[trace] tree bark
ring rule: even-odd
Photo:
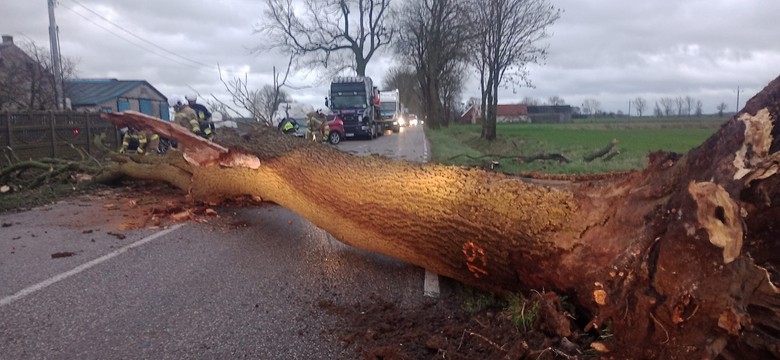
[[[780,78],[774,80],[702,145],[685,154],[653,153],[645,170],[583,181],[572,177],[570,182],[545,187],[501,174],[450,166],[414,164],[377,157],[356,157],[325,146],[278,135],[268,128],[242,135],[220,132],[221,145],[205,142],[180,127],[134,112],[100,115],[120,126],[131,125],[157,132],[185,144],[186,152],[169,155],[163,164],[173,171],[159,171],[161,164],[116,163],[114,172],[140,178],[154,177],[184,189],[197,199],[215,201],[239,195],[254,195],[289,208],[347,244],[391,256],[485,290],[503,292],[542,289],[569,295],[586,329],[608,327],[613,334],[605,343],[616,357],[645,358],[753,358],[780,357],[780,296],[775,285],[779,258],[780,170]],[[380,217],[397,226],[379,226],[370,220]]]

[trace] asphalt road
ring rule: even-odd
[[[423,269],[341,244],[324,231],[283,208],[272,205],[249,209],[220,208],[220,218],[206,223],[187,222],[164,229],[121,231],[92,214],[105,210],[96,198],[78,198],[16,214],[0,214],[0,359],[225,359],[242,358],[273,359],[356,358],[360,357],[331,334],[339,319],[320,308],[323,302],[345,306],[370,302],[376,296],[405,307],[431,300],[422,293],[432,279]],[[412,161],[425,161],[428,149],[422,128],[403,128],[401,134],[388,134],[375,140],[347,140],[337,147],[356,154],[374,153]]]

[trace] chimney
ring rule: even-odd
[[[2,44],[13,44],[13,36],[9,35],[2,35]]]

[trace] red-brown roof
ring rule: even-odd
[[[509,117],[513,117],[522,116],[528,115],[528,110],[527,105],[523,104],[497,104],[497,116]],[[478,112],[476,115],[478,118],[480,115],[479,111],[480,105],[471,105],[461,117],[470,119],[474,111]]]
[[[497,107],[497,116],[503,116],[507,117],[528,115],[528,110],[526,105],[522,104],[498,104]]]

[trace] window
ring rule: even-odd
[[[170,118],[169,107],[167,103],[160,103],[159,106],[160,117],[161,119],[170,121]]]
[[[127,110],[131,110],[131,108],[130,103],[128,99],[121,99],[121,98],[117,100],[117,108],[119,112],[125,111]]]
[[[151,100],[145,99],[139,99],[139,109],[141,113],[148,115],[153,116],[153,108]]]
[[[333,96],[331,100],[331,108],[334,109],[367,108],[367,100],[365,95],[342,95],[340,96]]]

